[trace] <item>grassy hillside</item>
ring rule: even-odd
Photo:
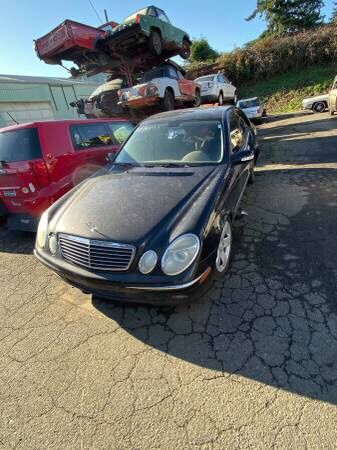
[[[258,96],[264,99],[269,113],[283,113],[296,111],[301,109],[303,98],[325,93],[329,91],[333,80],[337,73],[337,63],[336,65],[320,66],[313,66],[297,71],[288,72],[277,75],[267,80],[254,83],[255,82],[248,83],[240,87],[239,92],[241,98],[245,97]]]

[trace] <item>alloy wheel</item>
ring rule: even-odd
[[[228,220],[226,220],[225,224],[222,231],[217,251],[216,266],[217,271],[221,274],[225,272],[228,266],[231,253],[232,243],[232,231],[231,226]]]

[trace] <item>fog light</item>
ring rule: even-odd
[[[54,255],[56,254],[58,247],[58,245],[57,240],[55,235],[51,235],[49,238],[49,249],[51,254]]]
[[[149,250],[143,254],[139,262],[139,268],[140,272],[144,274],[148,274],[153,271],[157,263],[158,259],[158,257],[155,251],[151,250]]]

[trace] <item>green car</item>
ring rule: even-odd
[[[154,6],[150,6],[140,10],[126,18],[121,24],[111,30],[109,40],[109,47],[122,54],[125,50],[129,54],[139,53],[144,51],[144,47],[149,48],[152,54],[156,56],[160,56],[171,57],[179,54],[182,58],[187,59],[190,55],[191,40],[188,34],[184,31],[173,26],[164,11]]]

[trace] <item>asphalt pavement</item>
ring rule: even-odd
[[[37,261],[32,254],[34,238],[28,234],[10,232],[0,226],[0,448],[9,449],[104,449],[178,449],[335,449],[337,440],[337,172],[337,117],[300,113],[270,119],[260,127],[261,153],[255,184],[247,190],[242,204],[249,215],[235,223],[235,247],[232,267],[222,282],[199,303],[171,308],[115,305],[108,301],[94,299],[67,285]]]

